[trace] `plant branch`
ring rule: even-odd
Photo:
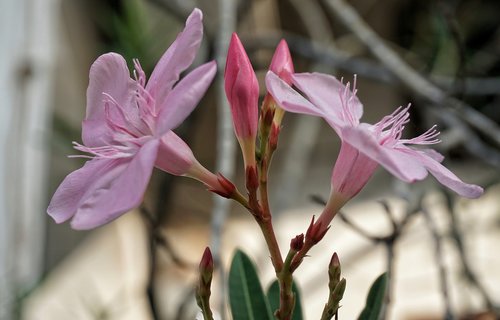
[[[486,136],[498,146],[500,146],[500,130],[495,122],[463,102],[447,95],[446,93],[433,84],[412,68],[390,48],[384,42],[373,30],[359,15],[354,8],[343,0],[324,0],[326,6],[345,26],[351,30],[362,43],[366,45],[373,55],[393,73],[404,85],[417,94],[427,100],[437,105],[444,107],[464,121]]]
[[[448,290],[448,285],[446,275],[446,269],[444,265],[443,256],[442,240],[440,235],[439,235],[437,227],[429,212],[423,207],[421,211],[425,219],[428,228],[433,236],[435,249],[435,258],[438,266],[441,292],[443,296],[445,305],[445,314],[443,319],[448,320],[454,319],[451,307],[451,303]]]

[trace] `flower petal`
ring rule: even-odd
[[[149,80],[146,85],[146,89],[153,97],[156,101],[156,105],[159,107],[163,106],[165,98],[172,89],[173,85],[179,80],[180,73],[191,65],[200,46],[203,34],[202,13],[199,9],[194,9],[187,19],[184,30],[178,35],[176,39],[163,55],[155,67]]]
[[[348,143],[343,142],[332,173],[332,189],[336,192],[341,195],[343,199],[350,199],[360,192],[378,167],[378,162],[369,157]]]
[[[484,190],[479,186],[465,183],[458,178],[458,177],[428,154],[421,151],[415,150],[411,149],[415,155],[423,164],[429,171],[440,183],[449,188],[461,196],[469,198],[477,198],[483,194]]]
[[[91,67],[89,75],[89,85],[87,91],[87,102],[86,117],[82,125],[82,139],[85,145],[89,147],[94,147],[106,145],[112,140],[111,132],[106,123],[105,106],[106,94],[113,98],[119,105],[129,109],[135,96],[135,82],[130,77],[129,70],[125,61],[121,55],[114,53],[108,53],[98,57]]]
[[[82,200],[89,191],[93,188],[98,188],[99,186],[108,184],[124,168],[122,159],[93,159],[86,162],[84,166],[68,175],[63,181],[54,194],[47,210],[48,214],[59,224],[71,218],[76,212]]]
[[[169,131],[161,137],[157,159],[155,165],[160,169],[174,175],[182,175],[186,174],[196,160],[189,146],[178,136],[173,131]]]
[[[216,73],[216,63],[213,61],[202,65],[192,71],[178,83],[166,98],[159,114],[156,130],[159,136],[163,136],[168,131],[175,128],[183,122],[185,118],[189,115],[198,104],[201,99],[210,85]]]
[[[285,110],[291,112],[323,117],[324,117],[324,111],[314,105],[293,89],[284,81],[271,71],[269,71],[266,76],[266,83],[267,89],[279,106]]]
[[[363,106],[355,94],[349,91],[348,101],[341,100],[347,87],[334,77],[330,75],[319,73],[297,73],[292,76],[293,84],[307,96],[313,104],[314,104],[324,112],[324,114],[328,115],[329,123],[333,122],[343,125],[347,123],[358,124],[363,112]],[[348,89],[353,91],[353,88]]]
[[[341,129],[341,139],[356,148],[367,156],[376,161],[396,177],[407,182],[412,182],[424,179],[427,175],[427,171],[417,157],[410,153],[406,152],[406,148],[393,148],[380,145],[371,132],[371,125],[365,124],[361,124],[356,127],[345,127]]]
[[[121,166],[122,170],[110,181],[105,185],[99,184],[98,188],[94,188],[91,192],[87,192],[79,205],[78,209],[71,222],[71,226],[75,229],[91,229],[112,221],[128,211],[136,207],[140,204],[149,181],[156,158],[159,144],[159,140],[155,139],[149,141],[141,147],[136,155],[123,165]]]

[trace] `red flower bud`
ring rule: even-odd
[[[211,282],[214,269],[214,264],[212,255],[210,250],[209,247],[206,247],[199,265],[200,278],[204,285],[208,285],[209,288]]]
[[[297,235],[297,236],[291,240],[290,245],[291,250],[295,251],[297,252],[301,250],[304,244],[304,234]]]

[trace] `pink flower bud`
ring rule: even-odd
[[[249,59],[236,33],[233,33],[229,47],[228,52],[224,77],[225,81],[225,89],[227,98],[230,104],[235,132],[238,139],[255,138],[257,130],[258,116],[258,109],[259,87],[256,76]]]
[[[287,44],[285,40],[281,40],[276,49],[274,54],[270,65],[269,70],[274,72],[276,74],[287,83],[290,84],[292,83],[291,75],[294,73],[294,68],[293,63],[289,49]]]

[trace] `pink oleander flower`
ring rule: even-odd
[[[258,109],[259,87],[257,79],[254,70],[240,40],[237,35],[233,32],[228,51],[224,77],[225,83],[225,92],[231,108],[235,133],[243,153],[244,161],[246,167],[255,167],[255,141],[257,132],[258,120]]]
[[[71,226],[76,229],[90,229],[104,224],[140,205],[154,166],[172,174],[190,176],[203,182],[213,189],[224,193],[216,176],[200,165],[185,142],[172,131],[193,111],[211,83],[216,71],[215,62],[210,62],[199,66],[179,81],[180,73],[191,65],[201,42],[203,31],[201,10],[195,9],[188,18],[184,29],[159,61],[148,82],[138,60],[134,61],[134,80],[123,57],[115,53],[104,54],[97,59],[90,68],[86,116],[82,124],[82,144],[75,143],[75,149],[91,154],[85,165],[67,176],[56,191],[46,211],[58,224],[72,218]]]
[[[403,128],[409,121],[409,107],[400,107],[374,125],[360,122],[363,111],[363,107],[356,95],[356,78],[351,91],[349,83],[345,86],[332,76],[319,73],[300,73],[292,75],[292,82],[308,99],[304,97],[273,73],[269,72],[266,77],[267,88],[281,107],[287,111],[323,117],[341,138],[341,149],[332,174],[332,190],[327,206],[316,223],[326,227],[340,208],[363,188],[379,164],[399,179],[409,183],[423,179],[430,173],[442,184],[462,196],[469,198],[477,198],[484,192],[480,186],[465,183],[440,163],[445,158],[435,150],[424,147],[441,141],[437,138],[439,133],[434,126],[420,136],[410,139],[402,139]]]

